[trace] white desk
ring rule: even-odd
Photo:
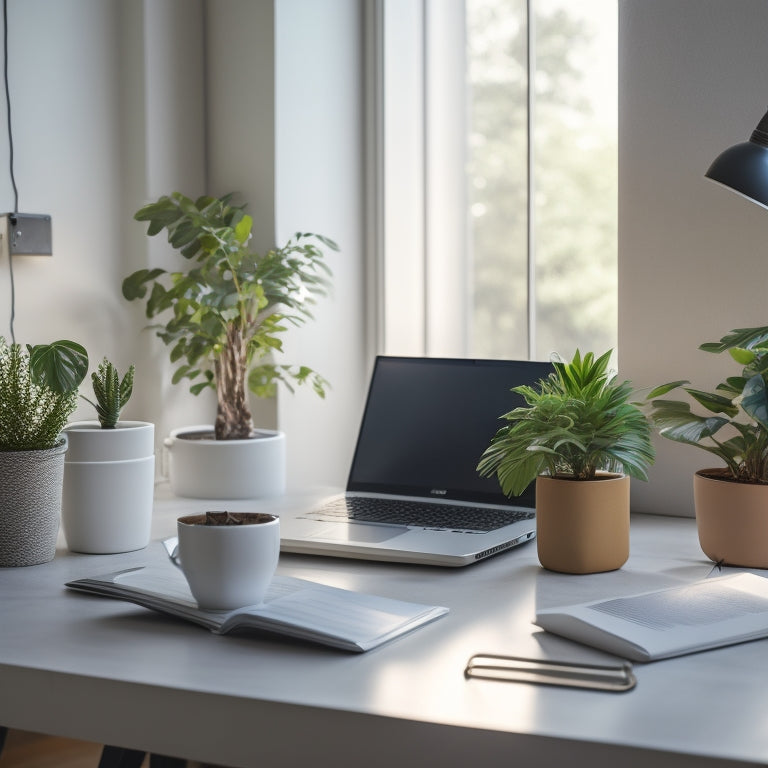
[[[466,568],[455,570],[284,555],[279,571],[348,588],[449,606],[449,616],[379,649],[358,656],[260,634],[223,637],[125,603],[65,591],[63,582],[166,557],[157,539],[145,551],[113,556],[72,555],[63,546],[49,565],[0,570],[0,725],[235,766],[409,766],[429,763],[440,766],[643,765],[707,766],[746,763],[768,764],[768,642],[762,641],[635,667],[638,684],[632,692],[617,694],[463,679],[464,664],[472,653],[489,652],[579,660],[611,658],[541,632],[530,624],[536,606],[630,593],[705,577],[712,567],[699,550],[693,520],[640,516],[632,519],[632,557],[619,572],[582,577],[558,575],[540,569],[533,544]],[[154,536],[172,535],[177,514],[210,508],[210,503],[169,499],[156,504]]]

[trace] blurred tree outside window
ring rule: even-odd
[[[468,218],[468,357],[547,359],[554,350],[569,358],[576,348],[600,352],[617,346],[617,0],[594,0],[584,3],[561,0],[466,0],[467,140],[466,171]],[[532,75],[529,98],[529,40]],[[532,142],[529,167],[529,118]],[[530,39],[527,13],[531,14]]]

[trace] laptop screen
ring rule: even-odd
[[[479,459],[498,429],[506,423],[501,417],[525,401],[510,388],[524,384],[534,384],[554,370],[549,362],[392,357],[379,356],[376,360],[347,487],[347,491],[383,493],[472,502],[534,507],[535,484],[531,484],[522,496],[509,499],[501,492],[497,478],[481,478],[476,470]]]

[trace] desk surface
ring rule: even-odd
[[[765,682],[766,640],[635,667],[637,688],[620,694],[464,679],[463,668],[472,653],[500,653],[577,661],[614,660],[609,656],[542,632],[531,624],[535,608],[660,588],[706,577],[713,566],[699,550],[693,519],[633,516],[630,560],[619,572],[569,577],[542,570],[532,543],[466,568],[452,569],[282,555],[278,572],[337,586],[450,607],[447,617],[367,654],[352,655],[317,646],[256,633],[217,637],[198,627],[118,601],[69,592],[64,582],[165,558],[160,538],[173,534],[177,515],[209,508],[211,503],[174,499],[161,489],[156,504],[152,544],[143,551],[111,556],[74,555],[62,543],[52,563],[28,568],[0,569],[0,724],[228,765],[328,766],[455,765],[547,765],[694,765],[750,763],[768,764],[768,687]],[[265,504],[273,509],[307,503],[306,497]],[[259,506],[252,503],[228,504],[233,509]]]

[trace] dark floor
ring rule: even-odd
[[[0,768],[98,768],[103,746],[89,742],[48,736],[10,729],[0,759]],[[186,768],[213,768],[197,763],[189,762]],[[141,768],[149,768],[149,757],[145,757]]]

